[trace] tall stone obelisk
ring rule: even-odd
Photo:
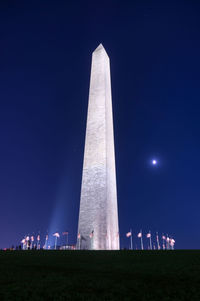
[[[113,127],[112,104],[111,94],[110,67],[109,57],[101,43],[93,53],[92,58],[88,111],[83,168],[80,207],[79,215],[78,236],[77,246],[79,249],[110,250],[119,250],[119,239],[118,216],[117,201],[116,180],[115,161],[114,144]]]

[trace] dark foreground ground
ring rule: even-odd
[[[170,300],[177,300],[200,301],[200,251],[104,251],[27,251],[0,251],[0,300],[84,300],[88,301],[93,300],[129,300],[138,301],[149,300],[153,301]]]

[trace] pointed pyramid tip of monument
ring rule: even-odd
[[[102,49],[104,49],[103,44],[101,42],[95,50],[96,51]]]
[[[94,53],[101,50],[105,52],[107,55],[107,53],[103,45],[102,44],[101,42],[96,49],[95,48]]]

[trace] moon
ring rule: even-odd
[[[157,160],[153,159],[152,162],[153,165],[156,165],[157,164]]]

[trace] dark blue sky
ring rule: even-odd
[[[102,42],[111,60],[113,102],[120,229],[122,246],[128,245],[125,234],[131,227],[136,234],[142,226],[143,231],[164,232],[173,235],[176,241],[176,248],[200,248],[200,187],[199,183],[200,159],[200,21],[200,4],[196,1],[116,1],[38,1],[1,1],[0,8],[0,173],[0,248],[19,243],[25,234],[41,231],[44,236],[46,230],[53,231],[69,231],[69,241],[73,244],[76,240],[84,144],[91,60],[91,52]],[[154,168],[150,163],[151,158],[157,158],[160,163]],[[133,236],[135,245],[137,239]]]

